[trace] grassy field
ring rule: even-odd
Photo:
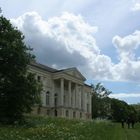
[[[134,129],[128,129],[126,126],[123,130],[123,128],[121,128],[120,124],[114,123],[112,123],[108,121],[91,121],[85,122],[87,121],[70,120],[59,118],[53,118],[39,117],[35,116],[33,117],[28,117],[28,121],[29,122],[24,125],[20,126],[17,125],[13,126],[6,126],[0,125],[0,140],[140,140],[140,124],[136,124]]]

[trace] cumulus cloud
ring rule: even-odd
[[[48,21],[43,20],[40,15],[39,15],[35,12],[29,12],[31,13],[26,13],[18,18],[17,19],[13,19],[11,20],[13,24],[19,28],[25,35],[25,40],[27,44],[34,48],[34,51],[36,55],[38,60],[42,63],[47,64],[54,66],[58,68],[75,66],[81,69],[81,71],[82,71],[88,75],[90,73],[97,75],[98,72],[102,73],[104,72],[108,72],[107,63],[111,61],[109,57],[102,55],[100,55],[100,50],[97,45],[96,42],[95,38],[93,36],[94,33],[96,33],[98,28],[95,26],[91,26],[83,20],[83,19],[80,15],[76,16],[73,14],[67,13],[63,13],[62,16],[58,17],[54,17],[50,19],[48,19]],[[100,61],[102,62],[98,65],[99,60]],[[104,78],[107,74],[104,74]],[[94,71],[93,73],[93,69],[94,67]],[[96,67],[92,66],[95,65]]]
[[[123,38],[119,37],[121,36],[116,36],[112,39],[114,40],[112,41],[117,50],[119,54],[120,59],[122,60],[129,59],[134,60],[135,58],[134,50],[137,49],[137,48],[140,44],[140,31],[136,31],[131,35],[129,35]]]
[[[16,19],[11,19],[12,23],[16,26],[22,31],[25,36],[25,40],[26,44],[31,46],[34,50],[34,52],[39,62],[48,65],[53,66],[56,68],[74,67],[78,67],[83,74],[88,78],[92,79],[105,80],[115,80],[140,81],[140,77],[139,73],[140,69],[140,61],[137,57],[136,59],[134,51],[138,48],[140,44],[140,31],[137,31],[132,34],[125,37],[115,36],[112,41],[117,50],[120,61],[117,64],[113,63],[110,57],[102,54],[99,48],[96,43],[96,38],[95,40],[94,35],[98,30],[98,26],[92,26],[85,22],[81,15],[77,15],[79,16],[69,13],[64,13],[58,17],[53,17],[47,20],[42,19],[38,13],[34,12],[29,12],[24,14]]]
[[[136,31],[132,34],[124,37],[123,38],[119,36],[115,36],[112,41],[118,52],[118,54],[120,61],[119,63],[114,65],[114,74],[115,72],[117,76],[118,74],[118,79],[120,79],[130,81],[140,81],[140,77],[139,73],[140,69],[140,61],[135,55],[135,50],[139,48],[137,47],[140,47],[140,31]]]
[[[97,27],[93,27],[84,22],[84,21],[81,16],[76,16],[72,14],[66,13],[65,13],[60,17],[56,17],[52,18],[47,21],[43,20],[36,12],[32,12],[30,13],[26,13],[20,17],[16,19],[12,19],[11,21],[26,35],[26,42],[33,46],[35,50],[41,48],[46,49],[45,54],[48,51],[54,51],[54,55],[58,51],[57,55],[61,55],[62,56],[63,55],[58,53],[62,53],[64,52],[70,54],[67,56],[72,55],[76,55],[77,52],[82,57],[86,59],[92,57],[92,52],[95,54],[99,54],[99,50],[97,46],[96,47],[96,42],[94,38],[90,35],[93,33],[97,31]]]

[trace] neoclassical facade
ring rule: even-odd
[[[91,96],[92,90],[90,86],[84,83],[86,79],[85,78],[77,69],[78,68],[71,68],[59,70],[54,69],[44,65],[37,63],[32,63],[29,67],[29,72],[35,73],[36,75],[37,80],[43,84],[43,90],[41,95],[42,105],[39,111],[36,109],[34,109],[34,113],[38,113],[45,115],[52,116],[64,117],[68,118],[85,119],[91,119]]]

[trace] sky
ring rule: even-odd
[[[140,0],[65,0],[29,0],[0,0],[0,6],[2,9],[2,13],[6,18],[10,19],[11,23],[19,29],[25,36],[25,43],[32,48],[38,62],[58,69],[73,67],[77,67],[79,70],[87,79],[86,83],[93,84],[100,82],[108,89],[112,92],[111,97],[123,100],[130,104],[140,103]]]

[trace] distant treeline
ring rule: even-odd
[[[107,89],[100,83],[99,83],[95,85],[92,85],[93,89],[92,102],[92,118],[108,119],[119,122],[123,119],[123,120],[127,120],[128,117],[134,117],[132,118],[136,121],[140,121],[140,104],[132,105],[130,105],[123,101],[118,99],[111,98],[110,99],[108,95],[112,93],[112,92]]]

